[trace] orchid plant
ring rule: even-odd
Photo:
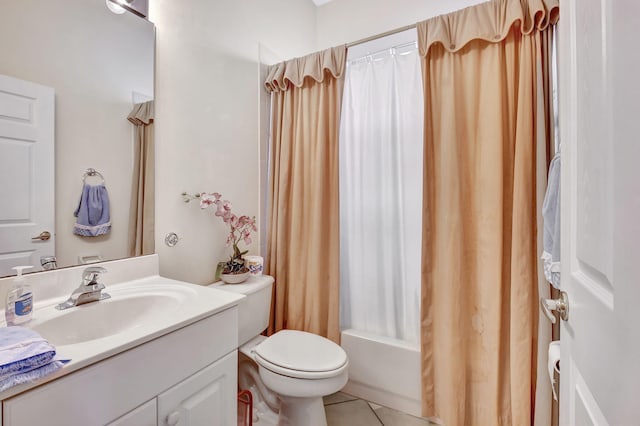
[[[245,215],[238,216],[232,212],[232,204],[227,200],[222,200],[222,195],[219,193],[207,193],[203,192],[195,195],[191,195],[185,192],[182,195],[186,204],[192,200],[199,199],[201,209],[205,209],[211,206],[216,206],[215,216],[219,217],[229,226],[230,230],[226,242],[226,246],[232,246],[233,252],[228,261],[224,263],[222,273],[227,274],[233,274],[242,273],[247,271],[242,256],[249,252],[247,250],[241,251],[237,245],[242,241],[247,245],[252,243],[251,236],[252,232],[257,232],[256,219]]]

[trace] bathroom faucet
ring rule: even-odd
[[[87,267],[82,274],[82,282],[78,288],[74,290],[70,297],[64,302],[56,305],[56,309],[61,310],[91,302],[107,299],[111,297],[109,294],[101,292],[105,287],[103,283],[98,282],[101,273],[107,273],[107,269],[100,267]]]

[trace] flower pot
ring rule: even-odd
[[[250,275],[249,271],[244,272],[236,274],[221,274],[220,277],[222,281],[228,284],[238,284],[243,282],[247,280]]]

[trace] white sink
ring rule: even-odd
[[[44,300],[36,303],[32,319],[26,326],[35,330],[55,346],[60,359],[72,359],[64,368],[67,372],[131,348],[205,318],[236,304],[242,298],[229,292],[181,282],[156,276],[113,285],[107,285],[105,291],[112,297],[59,311],[54,307],[68,297]]]
[[[33,322],[30,327],[39,333],[55,346],[76,344],[106,337],[149,324],[164,315],[168,315],[179,308],[189,297],[193,297],[197,294],[190,288],[186,286],[164,285],[160,288],[142,288],[134,286],[108,291],[112,298],[82,305],[55,312],[49,308],[48,315]]]

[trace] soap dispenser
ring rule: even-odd
[[[33,294],[30,286],[26,284],[23,275],[23,270],[32,268],[32,266],[17,266],[11,269],[18,271],[13,285],[6,297],[5,313],[5,317],[7,325],[19,325],[25,323],[32,319],[33,299]]]

